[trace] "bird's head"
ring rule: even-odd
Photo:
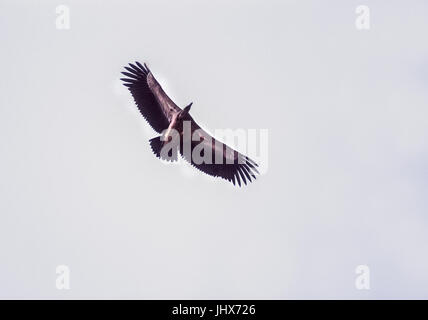
[[[188,105],[180,112],[179,117],[181,119],[183,118],[188,114],[191,107],[192,106],[193,102]]]

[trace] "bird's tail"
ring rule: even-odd
[[[156,156],[157,157],[164,160],[171,161],[176,161],[178,158],[178,149],[170,144],[170,145],[164,141],[161,140],[161,136],[159,136],[149,140],[152,150]]]
[[[160,157],[161,149],[163,145],[163,141],[160,140],[160,136],[153,138],[149,140],[152,150],[157,157]]]

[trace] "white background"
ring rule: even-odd
[[[428,298],[428,197],[428,90],[427,2],[421,1],[195,1],[0,1],[0,298],[141,298],[145,299],[266,298]],[[182,107],[193,101],[192,116],[212,132],[217,128],[269,129],[269,170],[252,185],[239,189],[222,180],[212,179],[185,165],[165,165],[152,155],[147,141],[155,135],[138,112],[130,96],[119,80],[123,65],[136,60],[147,62],[167,92]],[[355,289],[355,266],[363,264],[370,266],[371,291]],[[371,30],[357,31],[355,8],[362,3],[371,8]],[[63,263],[71,268],[70,291],[55,288],[55,267]],[[55,7],[63,3],[70,7],[71,30],[57,30]]]

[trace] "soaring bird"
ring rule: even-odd
[[[127,77],[121,79],[132,95],[139,110],[142,115],[156,132],[161,135],[149,140],[153,152],[159,158],[172,161],[177,160],[178,153],[193,166],[207,174],[216,177],[220,177],[240,186],[242,182],[246,184],[256,178],[255,174],[259,174],[256,162],[223,143],[215,139],[198,125],[189,113],[192,103],[181,109],[168,97],[145,63],[134,62],[135,64],[129,63],[129,66],[125,66],[126,71],[121,73]]]

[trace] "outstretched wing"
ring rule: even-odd
[[[128,67],[124,67],[128,72],[121,72],[128,78],[121,78],[125,86],[127,86],[133,97],[142,115],[156,132],[161,133],[164,129],[168,128],[173,113],[181,110],[167,95],[154,77],[146,64],[142,65],[137,61],[135,65],[130,63]]]
[[[229,181],[234,184],[237,183],[241,186],[241,181],[246,184],[256,178],[256,174],[260,174],[257,169],[258,165],[250,158],[240,153],[214,138],[209,134],[194,123],[192,124],[199,128],[192,133],[193,138],[190,143],[191,149],[191,154],[186,154],[184,147],[180,150],[183,157],[185,159],[195,167],[205,173],[215,177],[220,177]],[[211,150],[211,154],[205,157],[205,150]],[[200,158],[211,159],[210,161],[201,161]],[[194,150],[196,155],[200,155],[199,159],[195,159]],[[195,136],[198,135],[199,139]]]

